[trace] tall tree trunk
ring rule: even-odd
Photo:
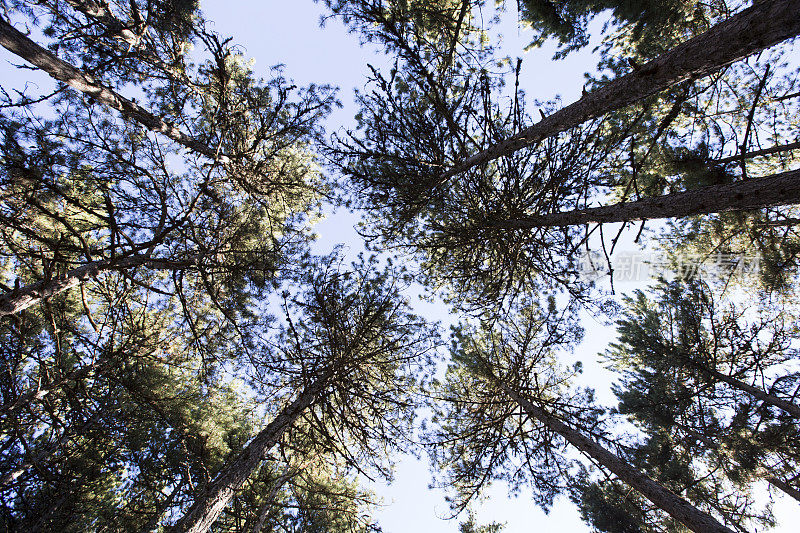
[[[141,255],[135,255],[116,260],[102,260],[89,263],[76,268],[55,279],[38,281],[20,288],[16,288],[0,297],[0,317],[17,313],[39,303],[43,300],[77,286],[88,279],[110,271],[119,271],[143,265],[153,268],[174,269],[187,268],[197,263],[194,259],[183,261],[173,261],[151,258]]]
[[[687,191],[600,207],[575,210],[486,223],[494,227],[513,229],[528,229],[546,227],[557,227],[595,223],[611,223],[664,218],[676,218],[720,212],[740,210],[750,210],[783,205],[791,205],[800,203],[800,169],[774,175],[722,185],[713,185]]]
[[[70,64],[58,58],[54,54],[35,43],[0,17],[0,45],[44,71],[52,77],[99,102],[117,110],[126,118],[134,121],[152,131],[160,133],[189,149],[210,159],[226,164],[230,159],[198,140],[192,137],[133,102],[120,95],[113,90],[102,85],[89,76]]]
[[[224,466],[206,490],[204,495],[193,504],[176,524],[174,530],[181,533],[204,533],[210,528],[233,496],[262,461],[266,452],[276,444],[282,435],[315,400],[327,384],[333,373],[332,368],[305,388],[301,394],[290,404],[283,409],[270,424],[260,432],[256,436],[235,459]]]
[[[766,479],[770,485],[771,485],[782,491],[785,494],[800,502],[800,490],[794,487],[785,481],[774,477],[768,477]]]
[[[750,385],[718,371],[710,368],[696,361],[689,359],[690,364],[701,371],[738,390],[744,392],[765,403],[778,408],[782,410],[796,419],[800,420],[800,406],[794,403],[775,396],[768,393],[757,387]]]
[[[249,527],[249,533],[260,533],[265,523],[271,508],[274,505],[276,496],[281,488],[295,473],[290,471],[292,465],[286,464],[283,472],[273,483],[270,491],[259,509],[256,519],[250,529]],[[248,530],[247,523],[245,529]]]
[[[507,395],[524,409],[527,414],[549,427],[553,431],[559,434],[579,450],[596,461],[668,514],[691,530],[697,533],[734,533],[731,529],[727,528],[710,515],[698,509],[669,490],[631,466],[626,462],[604,448],[595,441],[570,427],[534,404],[526,398],[509,387],[503,382],[496,379],[496,383]]]
[[[636,71],[608,83],[515,135],[472,156],[440,175],[439,183],[471,168],[537,143],[546,138],[579,125],[586,121],[624,107],[688,79],[704,77],[727,65],[800,34],[800,0],[758,1],[751,7],[652,60]]]

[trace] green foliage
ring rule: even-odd
[[[689,0],[639,0],[635,1],[599,0],[574,0],[562,1],[540,0],[524,0],[519,3],[519,18],[532,27],[537,36],[530,46],[540,46],[549,38],[556,39],[561,47],[555,58],[563,57],[570,52],[585,46],[589,43],[588,23],[597,15],[607,10],[611,11],[612,21],[619,25],[628,27],[634,43],[648,46],[654,41],[663,41],[667,35],[685,32],[692,22],[708,22],[705,10],[710,9],[700,2]]]
[[[767,479],[776,491],[800,479],[800,433],[791,412],[774,400],[795,401],[800,379],[791,366],[796,356],[794,316],[786,301],[764,300],[766,311],[721,306],[697,279],[683,279],[628,298],[608,360],[620,372],[618,416],[636,427],[633,437],[614,433],[591,391],[572,385],[581,365],[565,368],[561,359],[583,337],[576,310],[590,305],[593,286],[577,273],[575,252],[589,243],[592,227],[519,229],[532,216],[737,181],[794,168],[785,146],[764,159],[747,153],[788,139],[795,131],[797,76],[780,65],[782,51],[679,86],[453,176],[447,170],[525,130],[561,105],[553,100],[530,117],[516,68],[489,41],[480,0],[325,0],[326,7],[364,41],[378,43],[395,61],[387,72],[372,68],[366,88],[357,93],[357,126],[321,148],[322,122],[338,101],[327,84],[296,88],[276,67],[263,80],[231,41],[212,32],[195,0],[81,2],[1,0],[3,16],[106,87],[136,94],[137,104],[185,134],[183,146],[63,86],[52,94],[0,92],[0,287],[4,303],[33,294],[33,304],[0,322],[0,525],[5,530],[111,531],[166,530],[193,504],[206,498],[214,481],[303,390],[317,394],[249,473],[214,524],[213,531],[377,532],[371,494],[358,486],[358,475],[391,477],[394,453],[417,450],[413,435],[420,406],[430,409],[433,423],[422,432],[440,483],[449,487],[453,511],[462,511],[495,480],[517,493],[530,487],[536,503],[548,510],[559,494],[568,494],[595,529],[608,532],[683,531],[683,527],[619,479],[598,477],[566,449],[570,430],[611,451],[634,468],[740,530],[771,525],[771,515],[753,503],[752,484]],[[598,74],[586,87],[592,91],[723,19],[742,6],[688,1],[519,1],[520,17],[536,29],[536,44],[555,37],[563,55],[588,43],[588,22],[610,9]],[[798,246],[790,209],[719,215],[674,223],[674,252],[759,250],[763,287],[792,289]],[[421,265],[421,275],[369,256],[346,266],[340,254],[311,256],[311,224],[332,200],[366,211],[364,230],[374,248],[402,247]],[[414,313],[405,294],[417,280],[472,316],[453,329],[449,364],[441,382],[434,378],[438,330]],[[37,291],[55,286],[91,264],[98,270],[42,299]],[[462,533],[499,533],[503,524],[477,525],[471,513],[460,526]],[[323,173],[314,150],[320,150],[341,179],[331,180]]]
[[[796,429],[781,422],[787,414],[763,402],[735,383],[753,384],[755,367],[776,382],[795,383],[794,374],[782,375],[782,365],[795,358],[791,342],[794,333],[785,313],[765,306],[759,309],[717,302],[710,288],[697,279],[662,282],[647,295],[641,291],[626,299],[626,309],[618,324],[619,339],[605,357],[622,375],[621,383],[614,387],[620,402],[618,410],[637,426],[644,436],[629,445],[625,456],[634,464],[699,507],[705,507],[721,515],[728,523],[744,529],[773,524],[769,509],[762,509],[754,502],[753,483],[775,476],[782,478],[794,478],[797,466],[793,453],[785,453],[796,439]],[[578,497],[584,514],[601,531],[615,531],[611,517],[621,513],[630,516],[626,523],[647,532],[663,526],[665,518],[652,514],[647,503],[612,484],[586,483]],[[711,373],[717,371],[736,380],[728,384]],[[777,395],[780,389],[766,385],[765,392]]]
[[[475,329],[464,325],[453,330],[452,361],[442,382],[435,381],[430,392],[433,427],[425,435],[434,470],[443,474],[438,483],[449,488],[451,506],[456,514],[465,508],[494,480],[506,481],[512,491],[517,492],[525,486],[532,488],[534,502],[548,510],[557,494],[562,492],[576,466],[564,453],[564,443],[540,421],[526,414],[517,403],[501,390],[504,385],[529,397],[538,405],[578,425],[596,426],[598,412],[592,408],[591,391],[571,391],[569,387],[570,372],[559,365],[556,358],[557,351],[570,349],[580,337],[581,331],[570,319],[569,312],[559,311],[552,302],[545,308],[532,301],[510,321]]]
[[[279,334],[280,349],[271,360],[256,360],[256,368],[273,368],[295,383],[294,390],[330,369],[333,373],[324,392],[289,431],[308,454],[312,450],[333,454],[349,467],[360,472],[371,470],[385,477],[391,477],[391,452],[408,448],[412,434],[420,371],[429,365],[432,352],[438,341],[438,331],[412,312],[402,292],[406,282],[402,268],[390,264],[380,268],[376,257],[360,258],[346,269],[337,255],[313,259],[299,274],[298,285],[304,289],[293,297],[284,292],[285,323]]]
[[[474,514],[468,513],[467,519],[459,524],[459,533],[500,533],[505,528],[505,524],[494,522],[482,525],[478,525],[475,521]]]

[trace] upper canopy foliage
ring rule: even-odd
[[[800,32],[798,2],[519,1],[517,4],[481,0],[324,0],[327,15],[387,54],[386,67],[368,66],[369,77],[357,92],[355,126],[326,136],[323,126],[337,93],[326,84],[297,88],[279,67],[258,73],[233,40],[215,33],[195,0],[0,0],[0,44],[55,80],[50,86],[0,90],[0,522],[6,530],[380,532],[370,513],[376,498],[358,485],[359,477],[390,479],[397,453],[419,451],[418,430],[455,513],[468,509],[492,482],[505,482],[515,494],[531,488],[534,501],[546,510],[567,494],[579,507],[583,519],[599,532],[741,531],[773,524],[769,506],[758,504],[760,486],[798,499],[797,312],[787,296],[793,294],[798,251],[793,184],[753,210],[724,212],[718,188],[763,183],[758,178],[797,171],[798,72],[783,41]],[[642,222],[628,240],[666,247],[670,263],[718,254],[758,253],[762,275],[745,282],[684,276],[614,302],[613,272],[622,233],[649,213],[620,218],[622,227],[585,221],[589,209],[604,204],[617,212],[654,197],[674,220],[649,233]],[[493,37],[504,16],[533,27],[532,46],[555,39],[561,57],[590,43],[589,23],[605,18],[596,70],[576,103],[530,102],[524,61],[508,59]],[[618,339],[601,358],[618,374],[616,410],[601,406],[569,353],[585,338],[581,321],[617,319]],[[359,229],[370,247],[382,254],[348,263],[341,248],[326,256],[312,255],[312,225],[323,211],[342,206],[365,215]],[[409,295],[420,288],[444,298],[460,324],[452,329],[446,370],[434,356],[440,343],[438,328],[414,311]],[[678,193],[701,193],[710,214],[676,220]],[[590,279],[583,270],[585,258],[603,257],[612,281]],[[479,526],[472,514],[460,525],[463,532],[500,532],[501,523]],[[765,42],[737,29],[756,14]]]

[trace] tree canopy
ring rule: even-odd
[[[748,532],[778,526],[771,504],[778,498],[800,503],[800,385],[796,294],[798,255],[800,64],[792,43],[800,33],[799,0],[642,1],[324,0],[322,23],[342,23],[356,42],[382,50],[385,61],[365,66],[366,80],[355,80],[352,127],[329,119],[342,98],[325,78],[299,88],[280,66],[258,69],[235,39],[218,33],[197,0],[0,0],[0,42],[20,72],[50,84],[0,84],[0,523],[4,531],[378,532],[376,484],[390,482],[400,453],[429,457],[434,485],[445,491],[460,532],[496,533],[506,528],[505,520],[479,520],[474,508],[495,482],[547,512],[559,501],[570,500],[588,527],[599,532]],[[571,104],[530,99],[521,57],[511,59],[498,33],[509,17],[529,34],[528,55],[555,44],[555,63],[596,42],[596,63]],[[663,274],[618,295],[620,254],[623,243],[660,254]],[[359,218],[360,243],[344,242],[327,252],[314,245],[316,222],[337,208]],[[596,361],[617,376],[611,385],[587,376],[573,353],[589,343]],[[607,277],[588,275],[586,260],[605,262]],[[592,340],[605,327],[617,337],[607,349]],[[436,317],[416,305],[421,297],[447,311]],[[604,404],[596,389],[609,389],[617,404]],[[448,350],[439,322],[451,325]]]

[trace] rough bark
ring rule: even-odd
[[[667,218],[676,218],[728,211],[749,210],[800,203],[800,169],[773,175],[729,184],[708,186],[688,191],[605,206],[492,222],[487,224],[496,227],[514,229],[525,229],[545,227],[558,227],[596,223],[610,223]]]
[[[171,261],[149,258],[137,255],[115,260],[101,260],[86,264],[69,271],[58,278],[36,282],[13,290],[6,294],[0,296],[0,317],[17,313],[39,303],[43,300],[63,292],[79,285],[90,278],[96,277],[105,272],[123,270],[137,266],[145,265],[155,268],[186,268],[196,263],[192,260],[182,261]]]
[[[44,71],[53,78],[66,84],[74,89],[87,95],[96,101],[119,111],[124,118],[132,120],[152,131],[162,134],[192,151],[217,162],[226,163],[230,160],[205,144],[158,117],[154,114],[99,83],[92,77],[84,73],[72,65],[58,58],[54,54],[40,46],[12,26],[5,20],[0,17],[0,45]]]
[[[788,483],[782,480],[775,477],[766,478],[769,484],[775,487],[780,490],[785,494],[800,502],[800,490],[799,490]]]
[[[208,487],[205,494],[193,504],[175,526],[174,531],[182,533],[202,533],[208,531],[227,504],[261,462],[266,452],[276,444],[282,435],[315,400],[317,396],[324,388],[333,374],[333,370],[329,370],[309,386],[290,404],[283,409],[245,448],[235,459],[225,465]]]
[[[586,121],[624,107],[686,80],[704,77],[727,65],[800,34],[800,0],[777,0],[760,2],[665,53],[633,72],[615,80],[585,95],[579,100],[545,118],[515,135],[472,156],[440,175],[439,182],[444,182],[459,173],[537,143],[548,137],[579,125]]]
[[[710,515],[698,509],[669,490],[640,472],[590,438],[570,427],[534,404],[522,395],[517,393],[500,380],[496,381],[503,391],[523,408],[527,414],[541,422],[560,435],[579,450],[596,461],[648,499],[654,504],[691,530],[697,533],[733,533],[733,531],[721,524]]]

